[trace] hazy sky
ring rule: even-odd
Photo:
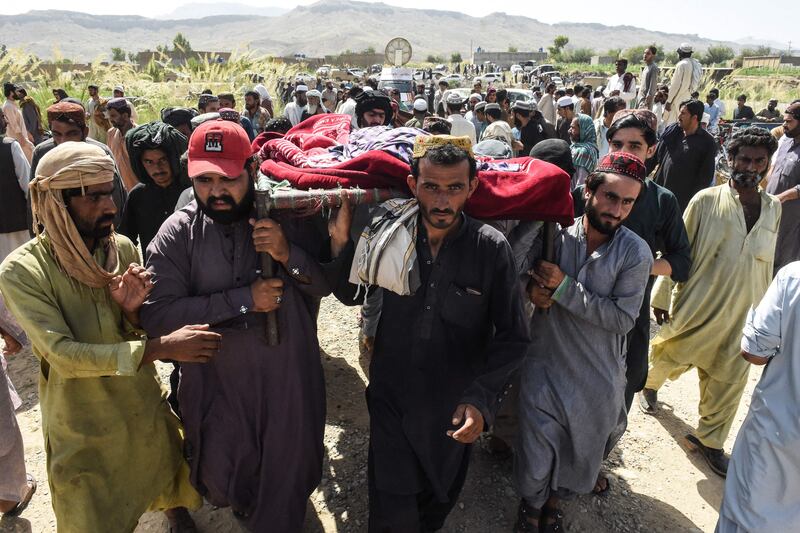
[[[604,2],[596,0],[572,0],[568,2],[532,2],[524,0],[496,3],[485,0],[388,0],[384,3],[406,7],[461,11],[473,16],[483,16],[495,11],[528,16],[550,24],[563,21],[595,23],[610,25],[626,24],[662,32],[696,34],[705,37],[723,40],[736,40],[748,37],[753,37],[783,44],[781,48],[788,48],[788,41],[794,38],[792,49],[800,49],[800,35],[794,22],[797,8],[796,0],[773,0],[757,2],[750,0],[674,0],[670,2]],[[61,0],[35,0],[31,2],[18,2],[4,1],[0,7],[0,14],[17,14],[33,9],[73,9],[98,14],[136,14],[155,17],[172,11],[175,7],[194,1],[212,3],[205,0],[138,0],[134,2],[95,2],[80,4],[65,3]],[[276,0],[220,0],[226,2],[254,5],[271,5],[291,7],[300,4],[311,4],[316,0],[306,0],[283,2]],[[638,16],[631,15],[637,5],[642,7]],[[658,12],[649,6],[656,6],[669,6],[669,10],[662,8]]]

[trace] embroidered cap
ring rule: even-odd
[[[220,119],[205,122],[196,128],[191,135],[188,153],[188,176],[192,178],[207,173],[216,173],[231,177],[239,176],[243,169],[245,162],[253,153],[249,139],[243,128],[237,123]]]
[[[632,154],[624,152],[612,152],[603,157],[595,169],[592,174],[602,173],[606,172],[621,175],[644,182],[646,178],[646,168],[642,160]]]
[[[448,144],[466,151],[470,157],[474,157],[472,150],[472,144],[469,136],[435,135],[428,136],[420,135],[415,138],[412,155],[414,159],[424,157],[428,150],[434,148]]]

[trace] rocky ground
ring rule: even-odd
[[[689,373],[676,382],[669,382],[660,393],[662,408],[657,417],[646,416],[634,408],[630,417],[628,431],[607,461],[612,486],[605,495],[581,497],[565,505],[566,529],[573,532],[713,532],[723,489],[723,480],[711,471],[696,453],[688,452],[682,444],[683,436],[693,428],[697,417],[698,388],[696,374]],[[357,308],[345,308],[330,298],[323,301],[319,322],[320,338],[327,383],[328,411],[325,439],[327,453],[322,482],[311,498],[305,533],[366,532],[367,508],[366,470],[368,435],[368,418],[363,394],[366,378],[357,349]],[[518,500],[511,485],[511,460],[498,460],[478,445],[474,452],[466,485],[459,502],[447,522],[444,532],[511,532]],[[25,442],[28,469],[40,480],[39,490],[29,508],[18,518],[0,520],[0,532],[52,532],[56,530],[47,487],[36,383],[38,366],[34,357],[28,352],[9,358],[9,372],[25,403],[17,415]],[[227,533],[243,531],[227,509],[215,509],[208,505],[193,514],[201,531]],[[749,405],[749,399],[760,372],[754,368],[731,435],[725,448],[729,450]],[[135,533],[167,532],[166,520],[160,514],[148,514],[143,517]]]

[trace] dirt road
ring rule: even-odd
[[[605,496],[585,496],[566,504],[566,530],[574,532],[713,532],[724,482],[709,469],[698,455],[685,451],[679,441],[693,428],[697,418],[698,386],[696,374],[687,374],[676,382],[669,382],[659,395],[664,407],[657,417],[649,417],[634,409],[631,414],[628,431],[607,462],[612,485]],[[368,418],[363,394],[366,378],[359,361],[357,346],[357,309],[344,307],[329,297],[323,303],[319,323],[319,333],[327,384],[328,414],[325,437],[327,453],[322,482],[311,498],[305,533],[366,532],[367,505],[366,462]],[[487,533],[511,531],[518,501],[511,484],[511,460],[499,461],[476,445],[465,488],[457,506],[449,518],[444,531]],[[38,365],[34,357],[28,351],[9,360],[10,375],[25,402],[18,415],[25,441],[27,466],[40,481],[40,488],[31,505],[20,518],[0,520],[0,532],[55,532],[55,526],[46,479],[36,382]],[[194,514],[201,532],[227,533],[243,531],[227,509],[214,509],[207,505]],[[749,404],[749,399],[760,372],[753,369],[734,429],[725,447],[729,451]],[[167,532],[166,520],[158,513],[143,516],[136,533]]]

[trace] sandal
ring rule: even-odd
[[[540,528],[540,523],[541,511],[530,506],[522,499],[520,502],[518,509],[518,517],[513,530],[514,533],[538,533]]]
[[[561,509],[555,508],[547,509],[546,507],[543,511],[543,521],[539,527],[539,533],[564,533],[565,531],[563,524],[564,515]]]
[[[24,497],[14,508],[3,514],[3,516],[14,517],[19,515],[26,509],[37,489],[37,480],[30,474],[26,474],[27,485],[29,490]]]

